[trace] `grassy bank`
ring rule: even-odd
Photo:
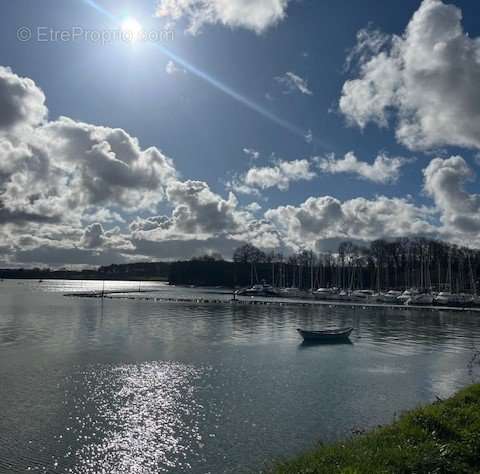
[[[271,472],[277,474],[296,473],[294,474],[335,473],[353,474],[358,473],[480,473],[480,383],[463,390],[450,399],[434,403],[407,413],[391,425],[377,429],[367,434],[355,437],[345,442],[329,445],[322,445],[311,451],[275,466]]]

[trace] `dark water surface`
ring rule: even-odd
[[[296,453],[320,441],[326,441],[348,436],[354,428],[366,428],[389,422],[402,411],[450,394],[473,380],[467,366],[476,347],[480,347],[480,313],[323,307],[295,307],[169,303],[117,298],[102,300],[64,297],[62,292],[101,287],[101,282],[31,281],[6,281],[0,282],[0,473],[44,472],[58,473],[257,472],[275,458]],[[294,328],[317,327],[354,325],[351,345],[303,346]],[[159,295],[200,296],[206,292],[196,289],[169,288],[161,284],[142,283],[142,289],[160,290]],[[107,283],[108,288],[136,288],[138,283]]]

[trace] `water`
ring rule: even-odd
[[[480,315],[474,313],[332,307],[295,307],[169,303],[115,297],[106,300],[63,297],[62,292],[102,289],[102,282],[42,281],[5,281],[0,283],[0,473],[132,473],[173,472],[215,473],[257,472],[277,458],[297,453],[321,441],[330,441],[350,435],[353,429],[368,428],[392,421],[402,411],[450,394],[473,380],[468,364],[476,347],[480,347]],[[355,326],[350,345],[302,346],[295,327]],[[164,284],[141,282],[141,290],[159,296],[191,297],[206,296],[205,290],[169,287]],[[134,282],[106,282],[106,289],[134,290],[140,285]],[[210,297],[229,299],[218,290],[209,290]]]

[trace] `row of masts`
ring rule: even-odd
[[[300,263],[282,262],[271,261],[271,277],[267,279],[263,273],[261,280],[269,280],[272,286],[278,288],[295,288],[314,291],[315,289],[334,287],[352,291],[358,289],[370,289],[380,291],[391,289],[399,289],[416,288],[426,291],[438,291],[461,292],[468,291],[477,296],[478,284],[470,255],[453,257],[450,252],[446,268],[442,268],[441,262],[433,258],[426,252],[421,254],[420,258],[408,258],[406,265],[402,268],[380,260],[373,262],[366,262],[361,258],[351,258],[346,261],[332,255],[325,255],[318,257],[310,252],[310,259]],[[259,273],[256,268],[258,264],[251,262],[251,286],[260,282]]]

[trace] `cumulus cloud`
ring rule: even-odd
[[[129,226],[132,233],[132,241],[139,250],[161,253],[167,248],[171,248],[176,253],[184,241],[186,255],[199,255],[199,249],[203,249],[203,253],[217,251],[226,256],[231,256],[231,252],[225,252],[225,249],[232,249],[247,241],[265,249],[280,248],[283,244],[281,234],[272,223],[262,218],[257,218],[253,215],[261,210],[261,206],[257,203],[253,203],[243,208],[238,204],[237,198],[230,192],[227,200],[212,191],[205,182],[188,180],[184,182],[178,181],[169,185],[167,189],[167,193],[169,200],[174,206],[170,216],[160,216],[149,218],[138,218]],[[197,251],[192,251],[192,242],[197,243]],[[218,245],[216,249],[212,245]]]
[[[331,196],[309,198],[298,207],[288,205],[269,210],[265,213],[265,217],[274,223],[276,227],[284,234],[289,246],[293,248],[299,248],[303,245],[315,248],[320,240],[333,238],[350,239],[358,239],[368,241],[379,238],[389,238],[413,235],[430,235],[435,233],[436,229],[430,222],[432,210],[418,207],[408,199],[380,197],[370,200],[363,198],[356,198],[342,202]]]
[[[45,97],[43,93],[30,78],[22,78],[12,72],[10,68],[0,66],[0,133],[10,131],[18,127],[27,127],[35,126],[41,123],[46,119],[48,111],[45,105]]]
[[[410,21],[402,36],[392,36],[387,39],[382,35],[365,31],[360,34],[356,52],[361,51],[358,77],[348,81],[344,84],[339,105],[340,109],[350,122],[364,128],[370,121],[385,128],[391,121],[395,122],[397,140],[411,149],[426,149],[451,145],[472,148],[480,148],[480,48],[480,39],[471,37],[462,30],[462,11],[454,5],[448,5],[439,0],[424,0]]]
[[[165,185],[177,176],[172,160],[167,157],[154,147],[142,151],[137,140],[121,129],[115,129],[87,124],[62,117],[58,120],[47,124],[39,132],[47,153],[58,162],[66,173],[71,173],[70,188],[75,190],[75,200],[82,205],[117,204],[127,209],[150,208],[162,199]]]
[[[309,88],[307,80],[304,79],[296,74],[292,72],[287,72],[280,76],[275,77],[275,81],[280,84],[283,88],[283,94],[289,94],[295,92],[299,92],[306,95],[313,95],[313,91]]]
[[[434,158],[424,170],[424,188],[427,194],[433,198],[436,208],[440,211],[442,221],[446,228],[445,230],[460,239],[469,235],[478,240],[478,233],[480,229],[480,194],[470,194],[465,189],[466,184],[475,179],[475,174],[461,156],[453,156],[447,159],[439,158]],[[473,243],[470,237],[469,244]]]
[[[60,223],[81,227],[82,221],[91,221],[102,213],[106,220],[122,219],[117,210],[154,209],[165,196],[165,188],[171,180],[178,179],[173,162],[155,147],[142,149],[137,140],[123,130],[87,124],[64,117],[48,122],[44,94],[32,80],[15,75],[10,69],[0,67],[0,101],[2,117],[0,121],[0,222],[13,224],[42,223]],[[105,206],[118,208],[107,210]]]
[[[226,189],[235,193],[257,197],[260,197],[261,195],[260,191],[256,188],[252,186],[247,185],[244,180],[244,176],[235,176],[234,178],[226,182],[225,185]]]
[[[7,68],[0,68],[0,221],[3,225],[2,242],[9,242],[16,253],[27,249],[27,242],[45,250],[35,255],[53,256],[55,246],[64,251],[81,246],[86,252],[101,247],[105,250],[131,251],[132,245],[116,226],[105,231],[104,223],[125,223],[124,214],[136,211],[154,211],[160,202],[166,199],[166,188],[170,182],[178,179],[173,161],[155,147],[142,149],[137,140],[123,130],[83,123],[64,117],[49,122],[44,93],[32,80],[19,77]],[[22,227],[21,235],[17,230]]]
[[[188,22],[188,33],[197,34],[205,24],[219,24],[232,28],[246,28],[259,34],[284,19],[286,15],[287,6],[290,0],[171,0],[159,0],[156,12],[157,16],[176,21],[184,17]]]
[[[238,223],[235,211],[238,203],[234,194],[230,193],[227,201],[211,191],[207,183],[200,181],[193,181],[189,180],[184,182],[173,182],[167,187],[168,200],[176,205],[172,215],[173,222],[178,232],[192,234],[212,234],[220,232],[231,232],[235,230]]]
[[[133,246],[129,240],[122,235],[119,227],[115,227],[105,232],[103,225],[100,223],[93,223],[86,227],[79,244],[84,248],[89,249],[109,248],[119,250],[132,250]]]
[[[353,152],[348,152],[343,159],[337,159],[332,155],[318,159],[318,165],[319,169],[326,173],[334,174],[341,173],[348,173],[357,175],[362,178],[371,181],[384,184],[389,183],[393,183],[398,180],[402,166],[411,161],[400,157],[390,158],[384,154],[379,154],[375,159],[373,163],[369,163],[358,160]]]
[[[244,177],[244,183],[248,186],[256,188],[265,189],[275,187],[282,191],[288,190],[291,182],[306,180],[310,180],[315,177],[315,173],[310,168],[310,162],[305,159],[300,160],[284,161],[278,161],[274,166],[260,167],[253,167],[248,170]]]
[[[262,208],[262,207],[259,203],[255,202],[252,202],[246,206],[246,208],[247,210],[252,212],[255,213],[261,210]]]
[[[242,208],[232,191],[226,197],[216,193],[204,181],[180,180],[172,160],[155,147],[143,149],[137,140],[124,130],[79,122],[65,117],[49,120],[42,91],[32,81],[21,78],[5,68],[0,75],[0,96],[8,89],[16,99],[10,101],[20,112],[5,114],[0,131],[0,247],[4,261],[55,264],[99,264],[151,257],[178,258],[218,251],[228,257],[232,249],[244,242],[250,242],[265,249],[321,248],[321,241],[333,242],[342,239],[372,240],[377,238],[416,235],[439,236],[480,245],[477,236],[480,229],[480,195],[468,192],[468,185],[475,175],[462,157],[434,158],[424,170],[424,191],[432,200],[434,207],[417,206],[410,198],[358,198],[342,201],[330,196],[311,196],[298,206],[285,206],[269,209],[262,215],[260,205],[254,202]],[[310,180],[315,177],[311,161],[305,160],[276,160],[269,166],[253,166],[234,183],[256,193],[269,188],[288,189],[291,183]],[[343,159],[327,158],[318,165],[326,172],[352,172],[364,178],[380,182],[395,181],[404,162],[400,159],[379,155],[373,163],[365,163],[348,153]],[[245,153],[255,156],[255,150],[248,149]]]
[[[150,239],[154,237],[160,240],[170,239],[183,240],[194,238],[204,239],[227,233],[231,234],[236,232],[241,225],[244,214],[237,208],[238,202],[234,194],[230,193],[227,200],[212,191],[206,182],[188,180],[186,181],[174,181],[167,186],[167,194],[169,202],[173,205],[171,216],[161,216],[144,219],[137,219],[130,227],[137,238],[146,237]]]
[[[103,227],[101,223],[93,223],[86,228],[83,237],[82,235],[81,245],[88,248],[95,248],[100,247],[104,244],[105,240],[105,233]]]
[[[63,220],[65,208],[65,195],[59,192],[66,184],[62,179],[56,166],[50,162],[48,155],[39,148],[18,142],[18,138],[15,138],[15,142],[10,139],[0,139],[0,219],[2,223],[20,223],[24,224],[28,222],[51,222]]]

